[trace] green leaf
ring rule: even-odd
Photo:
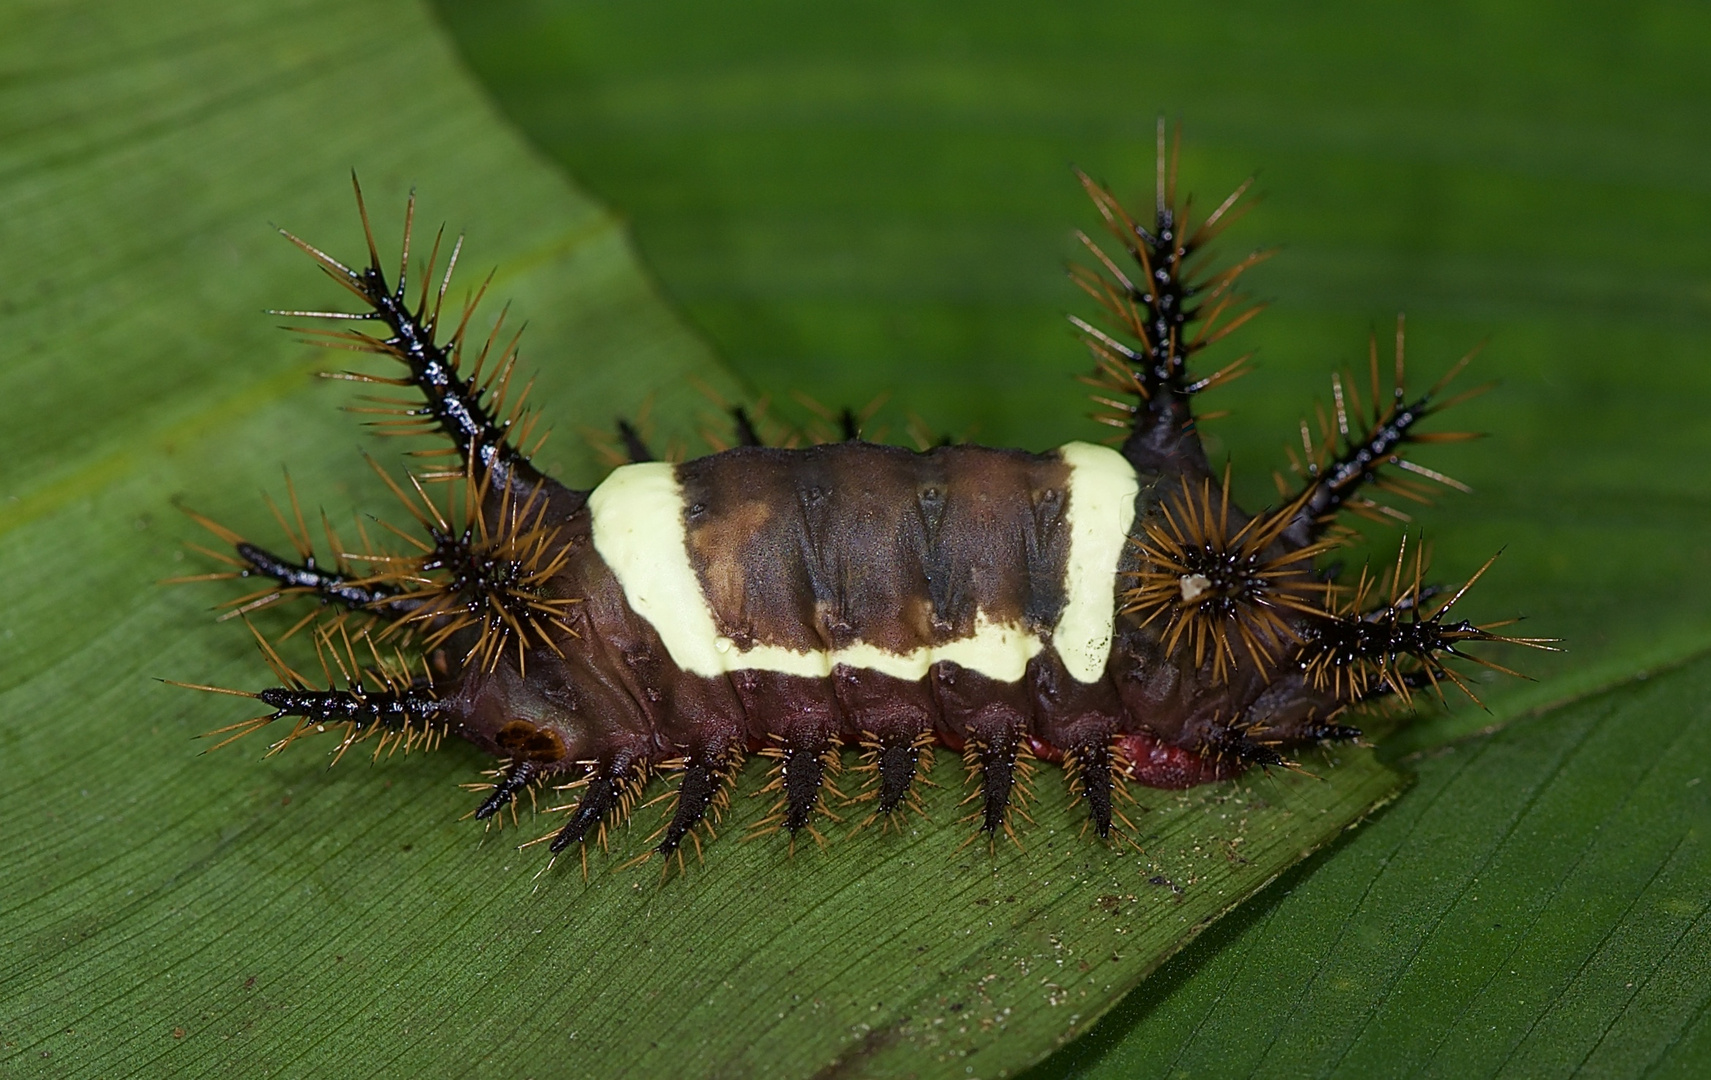
[[[1271,497],[1267,476],[1334,365],[1363,365],[1365,337],[1407,310],[1412,370],[1424,382],[1478,341],[1489,343],[1467,378],[1502,383],[1443,422],[1492,435],[1479,443],[1434,448],[1427,461],[1475,487],[1417,514],[1448,580],[1505,551],[1468,603],[1484,619],[1526,613],[1526,632],[1565,637],[1564,655],[1503,657],[1539,680],[1481,682],[1491,713],[1464,707],[1426,718],[1383,744],[1387,759],[1430,749],[1520,715],[1534,717],[1503,736],[1422,761],[1423,781],[1372,829],[1271,889],[1261,909],[1220,925],[1151,979],[1085,1046],[1046,1065],[1043,1075],[1401,1073],[1416,1065],[1446,1075],[1567,1073],[1604,1030],[1584,1067],[1618,1075],[1703,1072],[1711,1058],[1695,912],[1652,891],[1623,913],[1604,901],[1642,894],[1561,873],[1583,850],[1623,881],[1670,880],[1668,897],[1711,895],[1699,848],[1705,805],[1668,774],[1697,715],[1690,674],[1668,675],[1681,694],[1663,698],[1635,680],[1711,645],[1711,510],[1701,464],[1711,458],[1711,310],[1705,112],[1711,106],[1710,21],[1698,6],[1182,5],[990,3],[795,5],[440,3],[461,47],[508,114],[571,172],[628,215],[663,286],[746,379],[778,400],[801,388],[835,404],[893,391],[894,413],[918,412],[934,428],[1040,447],[1088,432],[1072,376],[1086,365],[1060,321],[1063,310],[1086,311],[1059,271],[1076,253],[1067,230],[1094,224],[1068,171],[1072,161],[1143,203],[1150,195],[1154,117],[1184,120],[1183,180],[1209,205],[1255,170],[1262,201],[1223,246],[1282,248],[1250,281],[1271,309],[1228,343],[1226,357],[1257,347],[1257,371],[1217,394],[1232,416],[1205,425],[1250,505]],[[1463,943],[1456,898],[1498,848],[1508,861],[1501,888],[1538,915],[1514,954],[1532,965],[1513,987],[1499,935],[1441,961]],[[1578,771],[1485,771],[1439,798],[1453,761],[1560,755]],[[1535,790],[1556,798],[1556,844],[1501,837]],[[1604,707],[1628,718],[1570,756],[1557,735]],[[1608,961],[1658,972],[1631,1001],[1596,977]],[[1632,778],[1634,812],[1607,814],[1614,776]]]
[[[710,409],[696,382],[729,397],[741,388],[651,291],[618,220],[571,188],[496,118],[419,8],[399,2],[16,5],[0,17],[0,216],[4,501],[0,503],[0,810],[10,837],[0,873],[0,1066],[13,1075],[499,1074],[550,1075],[994,1073],[1017,1069],[1085,1028],[1194,933],[1396,792],[1403,779],[1362,748],[1306,761],[1324,780],[1291,772],[1181,793],[1139,791],[1132,848],[1087,840],[1056,776],[1044,778],[1021,849],[974,847],[956,809],[961,769],[941,761],[928,823],[792,854],[780,837],[745,844],[728,834],[681,876],[616,870],[651,828],[647,811],[582,873],[513,846],[552,822],[488,833],[459,820],[483,760],[467,747],[330,770],[311,744],[263,761],[255,740],[204,757],[194,736],[247,715],[243,703],[159,683],[165,677],[239,687],[271,682],[241,627],[214,623],[207,608],[231,593],[218,586],[160,588],[158,579],[207,569],[181,542],[198,536],[175,502],[260,534],[269,528],[258,488],[281,494],[280,467],[336,522],[389,507],[360,450],[392,456],[337,410],[352,394],[313,375],[342,364],[277,330],[263,309],[336,304],[338,292],[267,226],[273,221],[348,259],[362,251],[345,175],[357,169],[386,244],[396,243],[406,190],[421,187],[418,221],[468,229],[470,282],[496,266],[492,292],[513,299],[544,415],[560,429],[543,463],[576,484],[599,476],[580,431],[649,408],[663,432],[689,433]],[[725,831],[738,834],[765,811],[745,797]]]
[[[1317,858],[1179,955],[1101,1025],[1038,1075],[1114,1078],[1254,1075],[1367,1077],[1417,1072],[1436,1076],[1702,1076],[1711,1047],[1711,784],[1711,660],[1705,658],[1516,725],[1489,739],[1446,749],[1419,762],[1420,781],[1399,804],[1326,858]]]

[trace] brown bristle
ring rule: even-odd
[[[1312,575],[1313,560],[1337,542],[1324,541],[1289,550],[1279,542],[1297,514],[1294,504],[1247,520],[1232,520],[1228,471],[1216,495],[1209,479],[1187,485],[1162,505],[1162,519],[1146,523],[1144,537],[1136,539],[1142,555],[1142,567],[1133,573],[1135,584],[1123,593],[1123,613],[1136,615],[1144,627],[1163,620],[1159,632],[1169,656],[1186,646],[1197,669],[1210,658],[1215,681],[1225,681],[1242,658],[1266,670],[1299,638],[1290,621],[1295,614],[1320,612],[1327,586]]]

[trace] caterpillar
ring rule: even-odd
[[[964,755],[972,782],[976,835],[1014,834],[1015,802],[1033,761],[1060,765],[1097,838],[1123,835],[1125,784],[1184,789],[1261,768],[1295,767],[1294,751],[1362,737],[1352,713],[1450,686],[1474,693],[1452,659],[1515,673],[1466,647],[1495,641],[1547,649],[1549,639],[1512,637],[1459,617],[1456,606],[1491,563],[1453,590],[1427,584],[1422,544],[1403,541],[1394,562],[1350,579],[1325,558],[1355,537],[1344,516],[1408,521],[1384,496],[1427,503],[1433,489],[1466,487],[1409,457],[1414,446],[1474,436],[1424,429],[1428,419],[1488,387],[1447,393],[1472,353],[1422,394],[1407,390],[1401,320],[1388,387],[1372,341],[1368,390],[1340,373],[1316,433],[1306,422],[1275,506],[1249,514],[1232,501],[1229,468],[1213,469],[1195,423],[1198,397],[1248,370],[1248,356],[1198,375],[1198,356],[1260,310],[1238,296],[1237,280],[1267,252],[1218,269],[1205,258],[1210,243],[1245,210],[1246,183],[1197,222],[1176,192],[1177,152],[1160,126],[1156,206],[1138,221],[1099,183],[1079,177],[1127,265],[1082,233],[1091,262],[1071,274],[1104,315],[1070,320],[1094,357],[1093,394],[1116,445],[1074,441],[1044,453],[947,442],[917,450],[867,441],[847,410],[841,436],[807,445],[765,445],[749,412],[733,408],[734,444],[693,461],[658,461],[630,423],[617,423],[628,459],[591,490],[570,489],[535,466],[534,414],[512,390],[518,339],[470,334],[479,289],[452,323],[444,303],[463,240],[439,268],[443,228],[416,277],[411,272],[412,197],[396,277],[384,270],[360,187],[355,190],[369,260],[353,268],[289,233],[283,234],[356,299],[355,310],[277,312],[338,325],[306,331],[327,344],[391,359],[391,372],[335,375],[408,393],[368,407],[385,433],[446,439],[426,466],[397,479],[376,465],[413,520],[349,546],[327,525],[330,559],[317,556],[294,491],[280,519],[294,550],[280,555],[201,515],[191,515],[224,542],[223,568],[187,580],[240,579],[260,587],[227,603],[228,617],[304,602],[304,616],[274,638],[250,627],[279,684],[256,691],[181,684],[256,699],[266,712],[215,732],[223,744],[288,719],[272,751],[329,728],[343,733],[336,754],[373,739],[376,754],[463,737],[498,760],[474,817],[488,820],[543,784],[579,792],[548,844],[552,853],[606,839],[657,774],[675,774],[670,805],[641,858],[699,850],[747,757],[770,758],[777,803],[758,828],[814,835],[835,802],[861,805],[870,824],[919,808],[917,782],[936,747]],[[327,678],[312,681],[286,664],[278,641],[307,629]],[[847,798],[835,785],[845,751],[859,754],[862,788]]]

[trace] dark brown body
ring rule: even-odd
[[[724,634],[740,649],[760,644],[819,651],[863,642],[897,654],[970,636],[977,611],[1029,627],[1049,639],[1016,682],[1001,681],[950,662],[935,662],[926,677],[912,680],[841,663],[825,679],[753,669],[709,677],[680,670],[654,627],[632,609],[616,576],[593,545],[586,504],[569,517],[558,536],[573,552],[552,590],[579,600],[569,619],[577,634],[531,650],[522,675],[508,666],[466,673],[453,696],[464,734],[501,757],[516,753],[520,720],[552,736],[538,742],[536,761],[554,771],[609,760],[657,761],[779,745],[812,746],[926,738],[953,749],[1010,738],[1046,759],[1121,736],[1129,774],[1153,786],[1181,787],[1240,771],[1242,757],[1218,751],[1235,738],[1299,742],[1341,708],[1336,701],[1305,686],[1298,672],[1215,681],[1209,663],[1162,656],[1158,631],[1120,615],[1104,677],[1085,683],[1071,677],[1048,642],[1065,600],[1067,469],[1054,456],[968,446],[921,452],[851,441],[799,450],[738,448],[679,466],[691,559]],[[1141,477],[1136,523],[1156,511],[1162,477]],[[1134,572],[1141,550],[1131,543],[1117,570]],[[1121,585],[1108,598],[1114,612],[1122,605]]]

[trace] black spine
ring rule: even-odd
[[[902,738],[884,744],[880,749],[877,762],[880,780],[878,796],[878,811],[883,814],[892,813],[899,808],[907,797],[917,772],[920,751],[913,738]]]
[[[785,750],[781,765],[786,805],[783,824],[790,832],[795,833],[809,824],[819,800],[825,767],[823,756],[826,748],[822,746],[791,747]]]
[[[633,424],[621,418],[616,421],[617,432],[629,462],[633,464],[656,461],[658,459]]]
[[[1150,223],[1133,219],[1112,195],[1083,174],[1081,182],[1134,265],[1126,272],[1084,235],[1081,239],[1103,267],[1103,272],[1077,267],[1072,273],[1080,286],[1105,308],[1123,341],[1081,320],[1074,319],[1101,367],[1094,384],[1108,393],[1136,398],[1132,405],[1100,395],[1095,400],[1120,412],[1105,420],[1129,428],[1121,451],[1141,472],[1204,476],[1210,470],[1195,427],[1193,397],[1241,373],[1245,357],[1204,378],[1190,372],[1190,358],[1237,328],[1260,309],[1252,306],[1223,318],[1237,300],[1232,286],[1240,275],[1265,256],[1260,252],[1221,272],[1202,274],[1191,263],[1236,215],[1228,214],[1246,190],[1246,183],[1200,223],[1190,224],[1187,204],[1178,204],[1175,189],[1177,150],[1167,148],[1162,120],[1158,130],[1158,188]]]
[[[738,445],[752,447],[762,446],[764,443],[746,409],[741,406],[735,406],[730,410],[735,427]]]
[[[514,801],[517,794],[527,788],[536,778],[540,767],[533,761],[525,760],[516,763],[504,771],[497,785],[475,812],[474,817],[479,820],[487,819]]]
[[[993,835],[1004,828],[1015,782],[1017,743],[1012,735],[1004,734],[992,738],[979,748],[982,807],[980,830]]]
[[[241,576],[259,575],[276,581],[288,588],[302,589],[327,602],[336,602],[354,610],[370,610],[393,614],[406,614],[413,606],[412,602],[399,600],[400,590],[378,583],[360,583],[346,575],[320,568],[311,554],[300,563],[295,563],[248,542],[240,542],[234,546],[237,553],[248,564],[248,568],[240,572]]]
[[[271,718],[300,717],[318,723],[333,724],[348,723],[362,729],[378,726],[391,731],[432,723],[445,708],[444,703],[425,692],[414,688],[380,691],[348,690],[321,690],[287,687],[278,687],[261,691],[256,698],[276,710]]]
[[[1109,839],[1112,822],[1112,793],[1113,783],[1111,753],[1108,742],[1100,741],[1085,746],[1075,751],[1074,758],[1082,792],[1088,803],[1090,818],[1100,839]]]
[[[549,844],[549,851],[556,855],[571,845],[581,843],[620,802],[624,777],[623,771],[614,767],[607,767],[596,771],[591,777],[581,799],[568,820]]]
[[[373,308],[373,315],[385,323],[391,334],[383,343],[409,367],[411,381],[424,396],[426,411],[453,443],[465,464],[493,472],[497,488],[502,483],[536,483],[540,478],[524,455],[507,440],[507,424],[500,422],[486,406],[481,390],[459,375],[450,348],[435,342],[435,327],[424,319],[424,312],[410,310],[405,298],[406,282],[401,274],[396,289],[388,291],[384,271],[375,263],[360,273],[360,291]]]
[[[718,791],[720,780],[719,771],[712,761],[695,757],[686,764],[680,784],[676,808],[655,851],[668,856],[676,851],[692,829],[704,819]]]

